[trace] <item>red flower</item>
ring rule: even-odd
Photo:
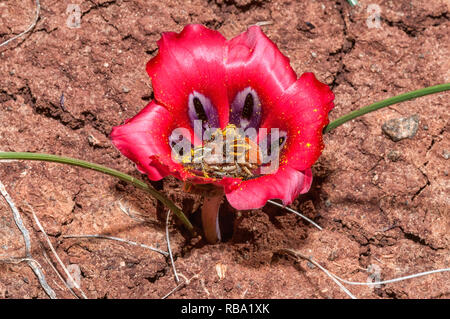
[[[264,34],[259,27],[253,26],[239,36],[227,41],[219,32],[208,29],[201,25],[187,25],[181,33],[164,33],[159,43],[159,53],[147,63],[147,72],[151,78],[155,97],[141,112],[121,126],[114,127],[111,134],[114,145],[126,156],[136,163],[137,167],[152,180],[159,180],[170,174],[184,181],[195,183],[210,183],[222,186],[229,203],[238,210],[264,207],[267,200],[277,198],[282,200],[285,205],[290,204],[298,195],[308,191],[312,181],[311,167],[323,150],[322,130],[328,123],[328,113],[333,107],[334,96],[329,87],[318,81],[312,73],[305,73],[298,79],[288,60]],[[198,147],[202,136],[196,136],[193,127],[195,120],[201,120],[202,128],[215,127],[222,129],[235,127],[248,128],[278,128],[280,132],[280,145],[279,170],[271,174],[253,176],[254,170],[247,175],[229,175],[221,171],[208,171],[172,158],[172,147],[179,139],[171,134],[175,128],[186,128],[186,135],[190,133],[192,144]],[[259,135],[257,141],[239,140],[245,144],[252,145],[263,142]],[[260,165],[260,161],[250,168]]]

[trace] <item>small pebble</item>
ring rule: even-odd
[[[400,152],[396,150],[391,150],[388,154],[387,156],[390,161],[395,162],[399,160],[400,158]]]
[[[337,259],[338,257],[338,252],[335,250],[333,250],[329,255],[327,259],[330,261],[333,261]]]
[[[89,134],[87,138],[89,145],[96,148],[107,148],[109,145],[109,141],[101,136],[102,135],[93,134]]]
[[[446,150],[443,150],[443,155],[444,159],[448,160],[450,157],[450,152]]]
[[[317,57],[317,53],[313,52],[311,52],[312,57],[315,58]]]
[[[419,123],[419,116],[416,114],[409,117],[398,118],[387,121],[382,125],[382,130],[392,141],[396,142],[406,138],[411,138],[415,136],[417,132]]]
[[[428,131],[429,128],[428,125],[424,125],[423,128],[425,131]]]
[[[325,202],[325,206],[327,207],[330,207],[332,204],[330,200],[328,198]]]
[[[124,93],[129,93],[130,91],[130,89],[128,87],[124,86],[123,85],[122,90]]]
[[[372,179],[372,182],[375,183],[378,181],[379,176],[376,174],[375,174]]]
[[[94,137],[95,136],[89,135],[87,139],[88,139],[88,141],[89,145],[94,146],[95,146],[99,145],[99,141]]]
[[[381,72],[381,68],[376,64],[372,64],[370,67],[371,71],[375,73],[379,73]]]

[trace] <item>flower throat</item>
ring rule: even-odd
[[[241,134],[234,124],[229,124],[223,129],[218,129],[212,133],[210,138],[203,143],[204,144],[191,149],[191,154],[180,155],[179,161],[188,169],[196,175],[208,178],[222,178],[226,177],[239,178],[246,180],[256,177],[258,169],[261,164],[261,154],[258,145],[249,138]]]

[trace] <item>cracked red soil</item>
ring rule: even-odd
[[[129,161],[113,148],[108,138],[111,128],[137,113],[152,97],[151,85],[145,70],[145,63],[156,54],[156,43],[162,31],[180,31],[187,23],[201,23],[231,38],[258,21],[274,21],[262,28],[289,58],[298,74],[309,71],[331,86],[336,96],[332,119],[375,101],[411,90],[450,81],[448,1],[360,1],[362,6],[351,8],[346,1],[257,1],[253,0],[131,1],[58,1],[42,0],[40,18],[33,32],[0,49],[0,150],[40,152],[70,156],[106,165],[144,179]],[[310,192],[300,197],[291,205],[324,227],[321,232],[289,212],[268,204],[264,209],[225,215],[223,219],[234,232],[225,243],[210,246],[200,238],[191,239],[176,222],[169,228],[177,270],[188,278],[199,275],[171,298],[339,298],[347,296],[316,267],[302,260],[296,261],[278,252],[280,248],[289,248],[310,256],[334,273],[349,280],[367,281],[369,265],[379,265],[381,280],[449,266],[450,235],[448,159],[443,156],[450,151],[448,92],[393,106],[343,125],[326,136],[324,153],[314,168],[315,181]],[[82,275],[81,286],[89,298],[160,298],[175,287],[173,273],[165,257],[147,250],[107,240],[68,239],[62,236],[73,234],[106,234],[165,248],[165,211],[163,206],[142,192],[109,177],[85,170],[62,165],[37,162],[1,162],[0,178],[16,203],[32,236],[32,256],[42,264],[48,281],[60,298],[72,298],[43,257],[43,249],[53,258],[26,205],[32,205],[63,262],[80,266]],[[359,298],[449,298],[450,278],[447,272],[374,288],[355,286],[348,288]],[[0,264],[0,298],[47,298],[46,294],[27,265]],[[0,42],[24,30],[34,17],[34,1],[3,1],[0,5]],[[0,258],[21,257],[24,253],[23,239],[13,220],[10,209],[2,199],[0,203]],[[394,142],[382,134],[381,125],[388,119],[418,114],[421,119],[415,138]],[[199,227],[198,196],[181,193],[181,182],[168,178],[151,184],[175,200]],[[66,9],[69,3],[79,4],[82,12],[81,28],[68,29]],[[368,3],[377,3],[381,9],[381,29],[369,29],[366,24]],[[144,215],[145,221],[132,220],[121,211],[119,203],[129,207],[132,213]],[[226,267],[225,277],[220,279],[216,270],[217,263]],[[64,92],[64,107],[59,103]]]

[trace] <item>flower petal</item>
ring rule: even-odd
[[[159,180],[168,175],[172,171],[180,168],[180,165],[171,160],[171,150],[168,143],[168,135],[173,124],[172,117],[167,109],[159,105],[152,101],[147,106],[131,119],[127,120],[123,125],[113,127],[111,134],[111,138],[113,143],[119,151],[131,160],[136,163],[138,169],[143,173],[147,174],[150,180]]]
[[[264,123],[260,126],[268,129],[268,133],[272,127],[286,132],[286,142],[280,154],[280,166],[288,165],[299,170],[304,170],[312,166],[320,155],[323,149],[323,141],[322,130],[329,123],[328,116],[329,111],[334,107],[333,101],[334,95],[328,86],[322,83],[316,79],[313,73],[304,73],[285,93],[276,104],[271,113],[266,117]]]
[[[159,51],[157,55],[147,63],[147,71],[152,81],[156,101],[167,108],[174,117],[174,121],[181,127],[192,128],[192,121],[189,117],[189,100],[193,99],[192,94],[200,94],[210,101],[217,110],[218,122],[209,105],[205,111],[206,115],[210,114],[212,123],[219,122],[221,128],[225,127],[228,121],[228,99],[224,80],[225,76],[224,57],[226,40],[219,32],[211,30],[201,25],[194,24],[186,26],[180,34],[172,32],[163,33],[162,38],[158,41]]]
[[[269,199],[281,199],[284,205],[288,205],[292,203],[298,195],[309,191],[312,181],[312,173],[310,168],[302,172],[289,167],[281,167],[276,174],[267,175],[254,179],[242,182],[239,187],[228,192],[225,190],[228,201],[235,209],[242,210],[255,209],[263,207]]]
[[[227,42],[226,73],[226,81],[228,92],[228,98],[232,106],[238,102],[236,99],[245,101],[245,96],[241,97],[243,91],[251,89],[255,90],[261,103],[263,117],[270,112],[277,99],[283,95],[284,91],[292,85],[297,79],[295,72],[291,67],[288,58],[283,55],[277,47],[261,30],[259,26],[252,26],[245,32]],[[242,110],[242,105],[232,107],[232,111]],[[236,121],[235,114],[231,118]]]

